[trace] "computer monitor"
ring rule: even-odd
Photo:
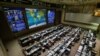
[[[20,8],[16,8],[12,7],[13,8],[10,7],[6,7],[8,8],[4,8],[4,12],[7,19],[9,25],[12,31],[12,32],[16,33],[17,32],[22,31],[26,29],[26,27],[23,15],[22,10],[24,9]]]
[[[24,10],[26,10],[27,22],[28,20],[29,29],[36,27],[41,26],[46,24],[46,10],[44,9],[37,9],[27,8]]]
[[[55,19],[55,11],[53,10],[48,10],[47,16],[48,20],[49,25],[50,24],[53,24]]]

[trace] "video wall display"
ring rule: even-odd
[[[37,9],[27,8],[25,9],[26,11],[26,15],[29,27],[29,29],[36,27],[41,26],[46,24],[46,10],[44,9]]]
[[[13,32],[15,32],[15,33],[26,29],[26,27],[23,15],[22,10],[24,9],[20,8],[4,8],[4,11],[7,19],[10,27]]]
[[[48,10],[47,16],[48,20],[48,23],[53,24],[54,23],[55,15],[55,11],[53,10]]]

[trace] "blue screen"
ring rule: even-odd
[[[48,23],[54,23],[55,16],[55,12],[52,10],[48,10]]]
[[[13,32],[18,32],[26,29],[26,27],[23,16],[22,11],[22,9],[20,8],[4,8],[6,17],[8,21],[10,27]]]
[[[26,14],[28,22],[29,28],[29,29],[32,28],[37,27],[43,25],[47,24],[46,23],[46,10],[44,9],[32,9],[26,8],[25,11],[26,9]]]

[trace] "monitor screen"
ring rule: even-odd
[[[29,28],[30,29],[36,27],[41,26],[46,24],[46,10],[44,9],[34,9],[26,8],[25,11],[26,9],[26,14],[28,22]]]
[[[48,22],[49,23],[51,24],[54,23],[55,15],[55,11],[53,10],[48,10],[48,16],[47,14]]]
[[[13,32],[15,32],[15,33],[26,29],[26,27],[25,22],[23,17],[22,8],[4,8],[4,11],[7,19],[10,27]]]

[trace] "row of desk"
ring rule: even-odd
[[[64,35],[64,38],[62,42],[60,44],[59,42],[57,46],[55,46],[49,50],[47,55],[45,56],[66,56],[67,55],[68,56],[71,50],[72,42],[76,42],[76,40],[79,41],[80,37],[78,35],[82,34],[81,33],[80,34],[81,30],[80,28],[75,28],[77,29],[74,29],[70,32],[68,34],[67,33],[65,37]]]
[[[24,56],[41,56],[42,53],[46,53],[45,54],[44,56],[66,56],[66,55],[68,56],[70,54],[71,48],[74,44],[72,43],[77,43],[80,39],[81,32],[82,34],[84,31],[84,36],[81,44],[78,51],[77,52],[76,55],[76,56],[80,56],[79,53],[79,51],[78,53],[79,50],[81,54],[85,55],[83,54],[87,53],[85,52],[86,51],[82,52],[84,46],[84,48],[87,48],[87,44],[89,48],[90,47],[89,49],[91,49],[95,47],[95,37],[91,30],[87,31],[89,30],[83,30],[83,28],[77,27],[68,26],[58,25],[59,26],[55,26],[41,31],[27,36],[19,39],[19,42],[23,49],[22,49],[24,54],[26,55]],[[80,49],[81,49],[82,49],[81,52]],[[31,46],[30,44],[31,42]],[[89,53],[91,53],[90,51]],[[59,42],[60,41],[62,42]]]
[[[19,39],[19,43],[22,47],[29,46],[27,45],[32,44],[36,41],[38,41],[44,38],[44,37],[49,35],[50,34],[63,28],[63,26],[61,25],[57,25],[59,26],[55,26],[41,31],[34,34],[29,35],[21,38]]]
[[[61,39],[61,37],[65,35],[70,29],[70,27],[63,27],[61,30],[57,31],[54,32],[50,34],[43,39],[38,42],[37,44],[33,45],[29,48],[25,48],[24,51],[25,55],[30,56],[35,55],[33,56],[38,56],[41,52],[45,52],[45,49],[49,49],[52,45],[53,47],[53,44],[57,41]],[[32,47],[37,46],[34,48]],[[66,30],[67,29],[69,30]],[[39,53],[39,51],[40,51],[40,52]]]
[[[94,34],[91,30],[87,30],[89,31],[84,31],[84,35],[80,45],[75,56],[96,56],[96,54],[93,48],[95,48],[95,43],[96,45],[95,39],[96,41],[96,36]]]

